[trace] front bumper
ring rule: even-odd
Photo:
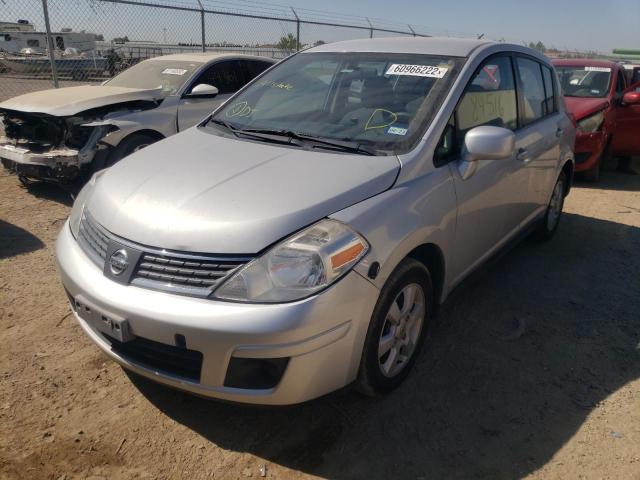
[[[606,146],[606,139],[603,131],[598,132],[588,133],[577,133],[575,141],[575,156],[576,160],[575,167],[575,172],[587,171],[595,167],[595,166],[600,159]]]
[[[0,158],[4,167],[15,173],[26,177],[47,180],[73,179],[77,176],[80,170],[79,151],[72,149],[56,149],[45,152],[34,152],[9,144],[4,144],[0,143]]]
[[[189,351],[202,353],[202,363],[199,381],[188,379],[136,361],[120,353],[109,340],[76,312],[75,317],[89,337],[110,357],[128,369],[164,384],[204,396],[239,402],[274,405],[299,403],[325,394],[349,384],[356,378],[367,329],[379,292],[369,281],[352,271],[335,285],[316,296],[293,303],[269,305],[243,304],[180,296],[116,283],[108,279],[80,248],[65,223],[56,243],[56,254],[63,283],[71,298],[79,298],[102,311],[127,320],[131,333],[137,337],[170,346],[177,345],[176,338],[184,339],[184,345]],[[258,359],[288,358],[288,364],[278,384],[272,388],[233,388],[224,385],[231,358]]]

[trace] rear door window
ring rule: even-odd
[[[522,57],[517,57],[516,61],[522,95],[521,96],[521,104],[520,113],[522,125],[525,126],[543,117],[546,113],[545,103],[546,103],[544,86],[541,69],[541,65],[536,61]]]

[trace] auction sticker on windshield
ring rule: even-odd
[[[585,71],[605,72],[610,72],[611,70],[610,68],[606,67],[602,67],[586,66]]]
[[[166,68],[161,72],[162,74],[173,75],[184,75],[187,71],[186,69]]]
[[[419,65],[397,64],[392,64],[386,72],[387,75],[404,75],[425,77],[438,78],[443,78],[449,68],[442,67]]]

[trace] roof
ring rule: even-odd
[[[441,55],[464,57],[469,56],[474,49],[481,46],[496,43],[488,40],[482,40],[462,38],[436,37],[388,37],[384,38],[353,40],[342,41],[323,45],[309,49],[304,52],[372,52],[395,53],[411,53]]]
[[[172,54],[154,57],[147,60],[148,61],[164,61],[168,60],[177,61],[186,61],[196,63],[206,63],[214,60],[226,58],[244,58],[257,59],[265,61],[276,62],[276,60],[271,58],[254,56],[235,53],[204,52],[203,52],[193,52],[189,53]]]
[[[607,60],[591,59],[582,58],[584,59],[564,59],[560,58],[558,59],[553,59],[552,62],[553,65],[562,66],[584,66],[603,67],[612,68],[619,64],[616,62]]]

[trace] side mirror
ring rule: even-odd
[[[635,90],[637,91],[634,91],[628,92],[624,94],[622,99],[622,103],[626,105],[635,105],[640,104],[640,91]]]
[[[481,160],[489,160],[506,159],[512,157],[515,149],[515,135],[512,131],[505,128],[492,126],[479,126],[468,131],[465,137],[462,155],[463,160],[470,162]]]
[[[188,96],[193,97],[211,97],[216,96],[219,92],[218,88],[214,86],[208,84],[199,84],[194,87],[191,91]]]

